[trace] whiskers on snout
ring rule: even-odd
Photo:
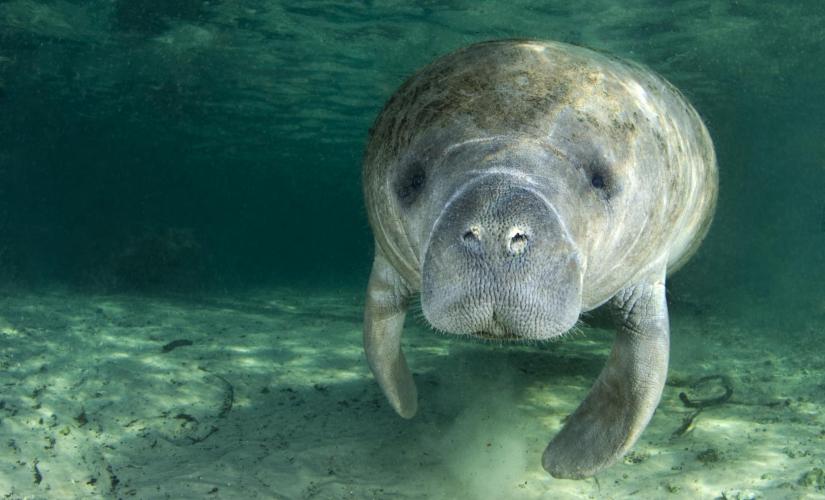
[[[537,337],[518,335],[507,331],[494,333],[484,329],[471,332],[456,332],[435,326],[428,320],[424,312],[420,294],[415,294],[409,305],[408,313],[416,323],[439,335],[448,336],[452,338],[459,337],[473,342],[498,346],[515,345],[536,346],[556,342],[571,337],[584,337],[587,325],[579,319],[569,330],[550,336]]]

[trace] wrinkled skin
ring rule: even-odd
[[[667,373],[669,337],[664,278],[688,259],[708,230],[717,198],[717,172],[711,139],[696,112],[677,90],[645,68],[578,47],[550,42],[512,40],[477,44],[442,57],[410,78],[387,103],[371,132],[364,164],[364,191],[376,247],[365,312],[365,348],[370,367],[393,408],[406,419],[417,412],[417,391],[399,345],[404,319],[411,297],[420,292],[424,317],[434,328],[450,333],[505,340],[550,340],[573,328],[580,314],[604,305],[617,326],[617,336],[607,363],[587,397],[546,449],[542,464],[554,477],[588,478],[620,458],[637,440],[659,402]]]

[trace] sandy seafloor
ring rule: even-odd
[[[361,348],[361,289],[301,291],[282,288],[243,293],[191,296],[94,295],[68,291],[2,292],[0,310],[0,498],[345,499],[391,498],[480,499],[595,498],[825,498],[825,356],[821,350],[825,309],[812,315],[808,326],[787,332],[750,319],[713,314],[698,304],[676,304],[671,307],[672,347],[670,378],[661,405],[631,456],[591,480],[553,480],[540,466],[541,452],[597,376],[610,346],[611,332],[589,328],[560,342],[539,346],[505,346],[441,336],[410,317],[405,335],[405,349],[419,386],[420,412],[408,422],[393,414],[369,373]],[[729,403],[702,411],[686,435],[671,437],[690,412],[677,396],[694,380],[714,373],[729,376],[735,392]],[[188,345],[162,349],[176,340]]]

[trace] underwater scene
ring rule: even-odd
[[[819,0],[628,0],[540,1],[0,0],[0,499],[635,499],[825,499],[825,4]]]

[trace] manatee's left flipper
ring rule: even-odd
[[[618,324],[618,333],[606,365],[586,398],[571,416],[563,428],[547,447],[543,456],[543,467],[555,477],[577,479],[591,476],[620,459],[636,441],[648,423],[659,402],[666,379],[669,353],[669,327],[665,291],[665,272],[662,270],[643,282],[623,290],[614,297],[609,305]]]
[[[364,346],[368,363],[375,377],[391,405],[399,415],[405,418],[412,418],[417,410],[417,390],[401,349],[401,335],[411,293],[403,279],[389,263],[376,245],[376,253],[368,286],[364,322]]]

